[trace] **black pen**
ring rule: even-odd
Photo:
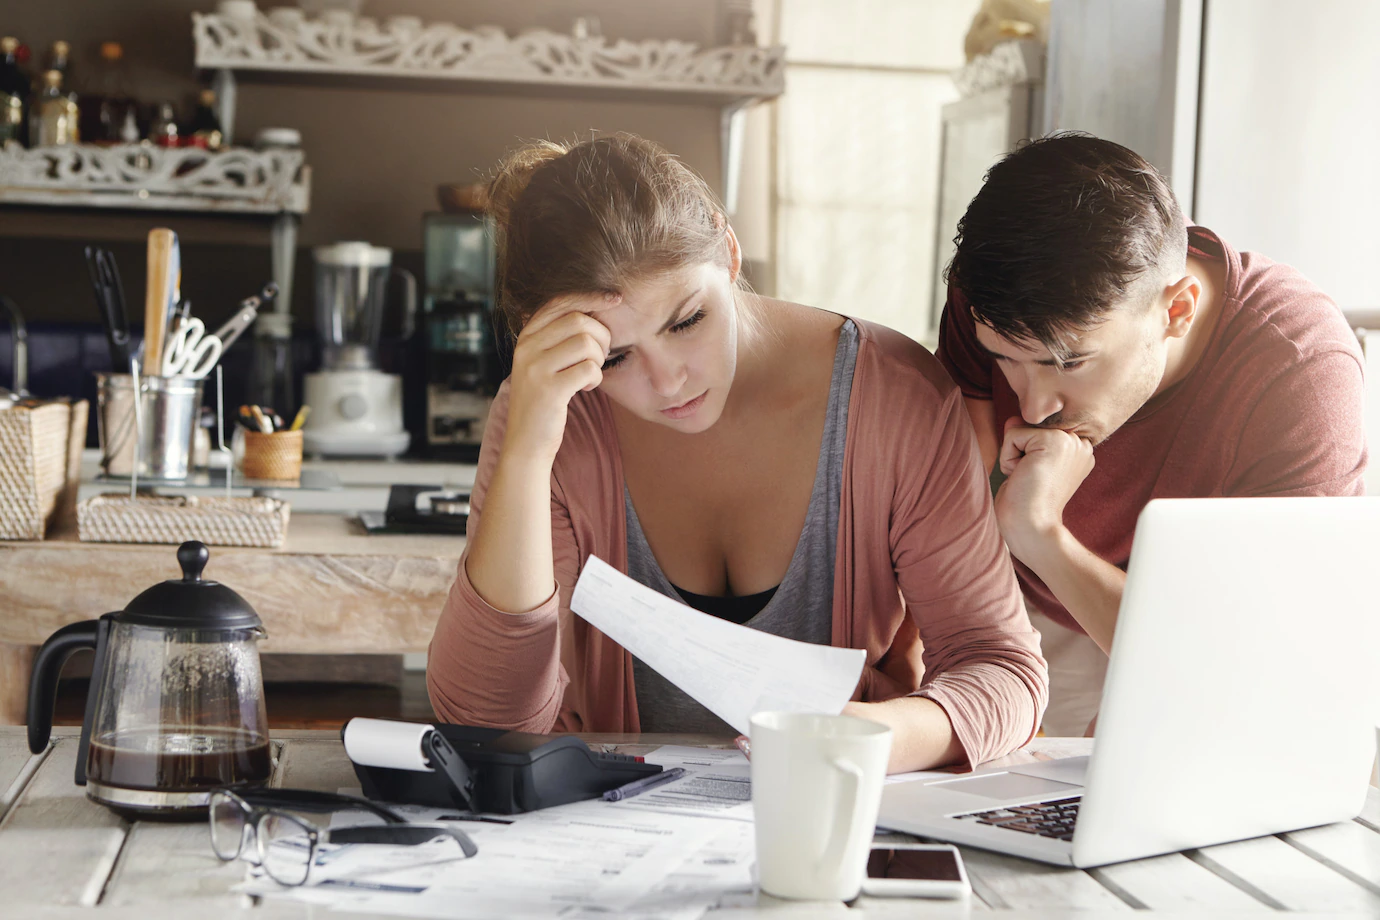
[[[614,789],[607,791],[603,794],[603,800],[613,802],[622,800],[642,793],[648,790],[680,778],[687,772],[684,768],[676,767],[651,776],[633,781]]]

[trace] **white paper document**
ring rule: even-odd
[[[593,555],[587,561],[574,590],[570,608],[741,733],[748,734],[751,714],[766,710],[838,714],[852,696],[866,659],[862,649],[842,649],[782,638],[696,611],[632,580]]]
[[[686,775],[674,781],[612,804],[609,807],[658,811],[676,814],[697,815],[751,822],[753,818],[749,762],[738,749],[720,750],[667,745],[645,755],[646,762],[662,765],[666,770],[678,767],[686,770]]]
[[[419,917],[472,918],[578,917],[599,915],[640,916],[662,920],[698,915],[721,895],[750,885],[751,824],[614,808],[595,799],[513,817],[509,824],[468,822],[459,826],[472,836],[480,852],[470,859],[455,859],[445,844],[402,847],[351,845],[320,853],[307,886],[284,889],[255,869],[240,890],[253,894],[285,898],[343,910]],[[443,818],[437,813],[412,813],[408,817]]]

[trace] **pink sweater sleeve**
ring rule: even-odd
[[[428,692],[437,717],[446,722],[542,733],[553,730],[569,678],[560,662],[559,610],[562,587],[573,586],[576,573],[564,571],[578,555],[568,513],[553,487],[552,512],[553,539],[557,568],[557,590],[542,606],[526,612],[507,613],[490,606],[477,593],[467,573],[468,552],[464,552],[430,646],[427,671]],[[496,396],[485,432],[471,502],[468,531],[471,536],[481,527],[484,496],[495,470],[504,435],[509,391],[506,382]]]
[[[1002,756],[1033,738],[1047,701],[1048,677],[1037,634],[1028,619],[1008,552],[999,533],[976,442],[958,390],[952,388],[931,425],[915,426],[905,439],[912,456],[931,455],[931,463],[910,463],[910,480],[898,482],[892,522],[892,556],[907,611],[914,619],[923,642],[924,680],[916,695],[932,699],[946,711],[971,766]]]

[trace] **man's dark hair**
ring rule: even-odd
[[[988,170],[983,185],[957,226],[956,251],[946,278],[963,293],[978,318],[1007,340],[1044,343],[1057,358],[1067,353],[1067,334],[1096,325],[1118,303],[1157,291],[1164,271],[1183,262],[1188,242],[1183,215],[1167,182],[1148,161],[1122,145],[1081,133],[1062,132],[1024,144]]]

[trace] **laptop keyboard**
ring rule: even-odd
[[[1066,841],[1072,841],[1081,800],[1081,795],[1063,799],[1028,805],[1015,806],[954,816],[956,820],[972,820],[978,823]]]

